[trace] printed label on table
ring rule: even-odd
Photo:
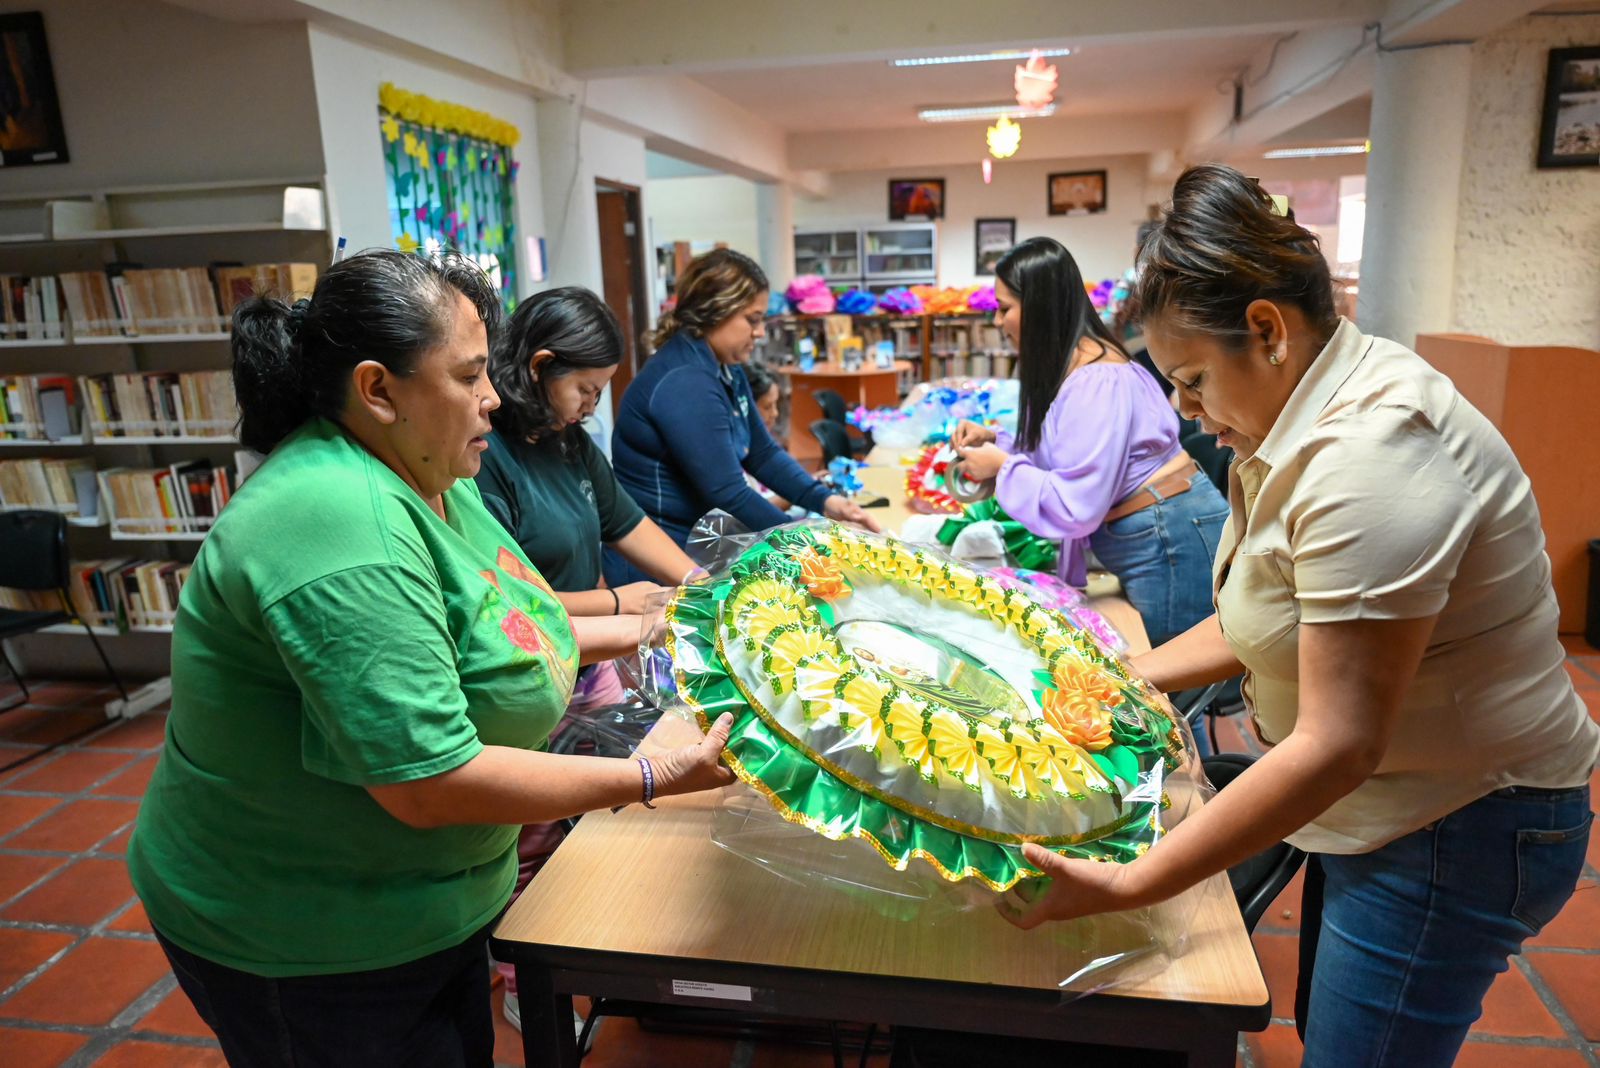
[[[750,1002],[752,999],[752,987],[746,986],[673,979],[671,985],[673,995]]]

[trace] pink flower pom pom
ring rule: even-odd
[[[806,314],[830,314],[835,308],[835,299],[825,280],[817,275],[800,275],[793,279],[784,294],[794,309]]]

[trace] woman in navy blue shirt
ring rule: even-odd
[[[692,260],[680,278],[675,308],[662,317],[655,335],[657,349],[624,393],[613,436],[612,459],[618,481],[653,520],[681,546],[699,517],[721,508],[752,530],[764,530],[790,519],[747,483],[745,472],[777,494],[809,510],[874,530],[879,528],[863,510],[810,476],[771,438],[738,365],[746,362],[764,331],[769,284],[759,265],[741,253],[721,248]],[[606,576],[613,585],[644,578],[613,553],[607,555]]]

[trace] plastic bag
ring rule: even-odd
[[[1125,863],[1140,855],[1190,812],[1207,790],[1187,726],[1166,701],[1070,616],[934,550],[816,520],[739,536],[718,518],[690,541],[711,573],[703,583],[679,590],[645,644],[645,657],[667,650],[674,688],[647,693],[651,702],[692,717],[704,728],[724,710],[737,717],[725,759],[743,783],[725,791],[712,822],[716,843],[779,877],[824,892],[857,895],[885,918],[949,924],[1042,876],[1021,856],[1021,841],[1035,840],[1064,855]],[[1083,941],[1083,966],[1061,980],[1069,997],[1148,974],[1181,951],[1196,894],[1160,907],[1053,926],[1051,937]]]

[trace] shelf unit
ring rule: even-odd
[[[868,289],[877,292],[898,286],[923,285],[936,285],[938,269],[937,223],[904,223],[864,227],[862,231],[862,245],[864,252],[863,278]]]
[[[878,314],[851,316],[851,331],[865,340],[870,358],[873,344],[880,339],[896,341],[896,360],[909,360],[919,368],[923,382],[951,376],[992,377],[1009,378],[1015,371],[1016,352],[1012,350],[987,312],[949,316],[901,316]],[[775,367],[795,363],[796,346],[800,337],[812,338],[822,359],[829,316],[792,314],[768,318],[759,357],[764,364]],[[915,383],[903,375],[900,394],[905,395]]]
[[[185,268],[223,260],[247,263],[329,262],[333,249],[327,226],[326,182],[322,175],[91,189],[0,197],[0,239],[10,272],[39,275],[98,269],[111,262],[136,262],[152,268]],[[0,342],[7,374],[44,374],[58,369],[42,363],[60,348],[75,348],[73,375],[228,369],[226,321],[210,319],[193,325],[200,332],[180,333],[163,323],[136,334],[73,337],[69,326],[63,338],[8,338]],[[130,436],[112,436],[113,427],[96,426],[85,411],[82,434],[60,440],[0,439],[0,449],[31,450],[33,455],[54,450],[112,450],[97,466],[160,467],[197,453],[218,465],[227,462],[238,445],[232,424],[177,427],[190,432],[166,435],[133,425]],[[73,559],[105,559],[142,555],[131,543],[150,545],[152,559],[190,560],[213,519],[194,520],[117,518],[112,500],[103,490],[96,523],[71,521]],[[90,619],[96,635],[171,633],[170,613],[151,624],[119,629],[110,618]],[[47,632],[82,635],[82,626],[66,623]],[[189,529],[163,530],[169,524]]]
[[[796,230],[794,236],[795,275],[819,275],[831,285],[857,287],[861,285],[864,276],[861,257],[861,231],[854,229],[837,230]]]

